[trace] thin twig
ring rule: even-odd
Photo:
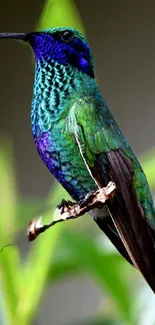
[[[31,220],[28,226],[27,234],[29,241],[32,241],[39,237],[37,236],[56,224],[67,220],[77,218],[95,208],[101,208],[106,204],[108,200],[112,199],[114,196],[116,191],[116,187],[115,183],[111,182],[109,182],[107,186],[98,190],[88,193],[82,201],[76,202],[67,201],[63,200],[58,206],[58,208],[60,212],[61,217],[57,220],[55,220],[48,224],[43,225],[42,222],[42,218],[35,218]]]

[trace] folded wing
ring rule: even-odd
[[[70,131],[74,133],[80,152],[91,175],[99,188],[107,185],[109,181],[115,182],[117,189],[116,195],[112,201],[108,203],[108,207],[111,218],[105,224],[105,219],[96,220],[99,226],[107,235],[120,252],[129,262],[134,264],[139,269],[154,292],[155,292],[155,250],[154,246],[155,230],[155,211],[151,195],[146,178],[138,161],[132,151],[114,119],[104,102],[100,99],[95,99],[90,97],[81,99],[71,108],[68,123]]]

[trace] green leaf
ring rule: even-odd
[[[71,249],[73,254],[81,267],[87,269],[97,281],[102,289],[107,291],[111,296],[114,302],[117,306],[123,318],[127,320],[130,324],[131,318],[131,297],[129,293],[129,289],[125,280],[122,273],[123,267],[123,259],[118,255],[108,254],[99,249],[96,245],[94,241],[84,235],[80,234],[75,231],[70,231],[65,229],[63,236],[64,243]]]
[[[60,257],[60,259],[57,258],[57,250],[59,250],[58,246],[51,265],[48,271],[48,280],[47,284],[51,284],[60,279],[68,276],[72,274],[74,274],[74,275],[82,271],[83,271],[83,267],[76,258],[76,256],[72,257],[67,255],[67,259],[65,254],[65,258]],[[68,249],[68,246],[65,248]]]
[[[15,215],[16,209],[16,191],[14,175],[12,164],[12,156],[10,146],[7,142],[0,146],[0,217],[0,256],[0,270],[2,282],[2,287],[5,305],[5,309],[8,317],[8,319],[13,319],[15,310],[17,306],[18,298],[18,288],[20,284],[20,256],[18,248],[14,246],[3,248],[4,245],[12,244],[14,237],[16,225]]]
[[[86,268],[82,261],[78,258],[76,253],[75,253],[74,249],[70,243],[70,239],[69,242],[66,238],[68,231],[74,233],[75,229],[71,227],[75,225],[74,220],[70,229],[69,231],[66,223],[66,226],[62,225],[61,224],[62,228],[61,237],[59,240],[59,243],[53,257],[52,263],[49,269],[48,278],[48,284],[50,284],[60,279],[70,275],[71,274],[75,274],[83,272],[86,272]],[[111,258],[119,262],[121,257],[119,256],[117,252],[113,252],[115,253],[110,253]],[[80,230],[80,229],[76,230],[77,236]],[[105,254],[106,253],[103,253],[103,259]],[[52,231],[52,229],[48,231]],[[65,236],[65,241],[64,239]]]
[[[85,32],[80,16],[80,15],[73,1],[71,0],[47,0],[43,11],[42,14],[38,28],[39,30],[43,29],[47,27],[57,27],[61,26],[72,27],[76,28],[84,34]]]
[[[22,325],[28,324],[33,319],[43,291],[47,282],[48,272],[49,267],[52,262],[54,252],[55,252],[59,236],[61,232],[62,228],[58,226],[53,229],[52,233],[47,231],[44,235],[39,237],[32,245],[31,243],[31,249],[24,266],[23,273],[23,278],[24,280],[21,287],[20,295],[19,299],[21,302],[21,310],[23,310],[22,315],[16,314],[15,318],[22,323]],[[53,199],[53,203],[60,200],[63,194],[63,189],[58,185],[57,185],[52,195]],[[52,217],[53,211],[51,210],[44,216],[49,218]]]

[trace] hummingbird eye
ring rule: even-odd
[[[69,43],[73,40],[74,36],[74,33],[71,31],[67,30],[61,33],[61,40],[65,42],[65,43]]]

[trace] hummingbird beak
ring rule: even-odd
[[[0,33],[0,39],[13,39],[26,41],[28,38],[29,33]]]

